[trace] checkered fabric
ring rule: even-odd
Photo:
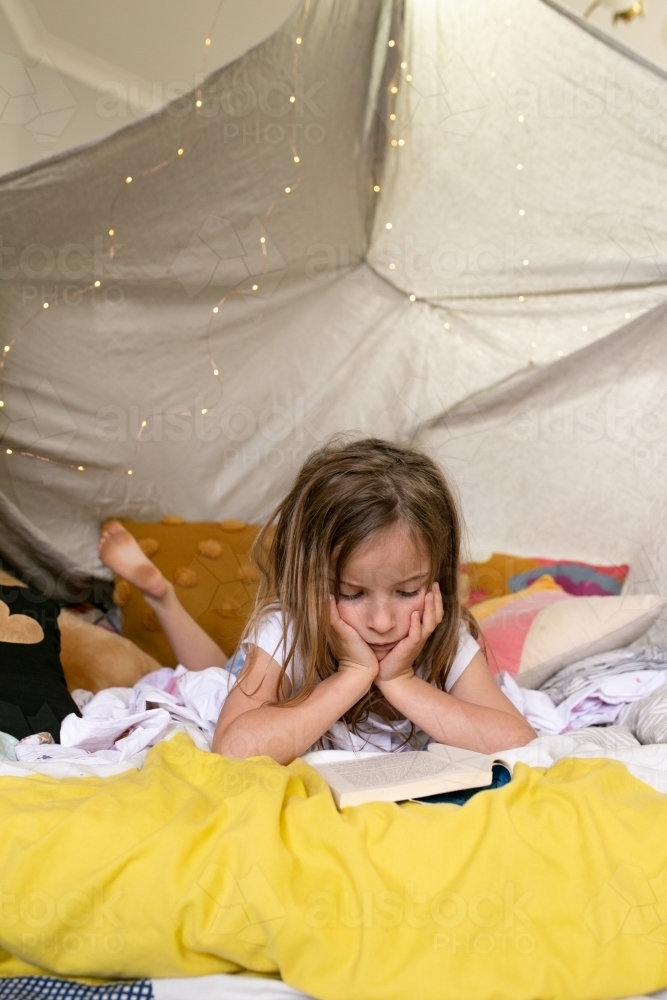
[[[88,986],[72,981],[47,977],[16,977],[0,979],[0,1000],[154,1000],[151,980],[138,980],[130,982],[116,983],[99,986]]]

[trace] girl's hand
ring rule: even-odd
[[[334,596],[330,594],[330,622],[332,630],[333,650],[339,664],[339,671],[349,670],[353,669],[367,674],[369,685],[369,689],[378,672],[379,665],[375,654],[354,628],[342,620],[339,614]]]
[[[444,615],[442,597],[437,580],[425,596],[423,616],[417,611],[412,612],[409,632],[380,663],[376,682],[380,687],[383,683],[414,676],[414,662],[430,636],[443,619]]]

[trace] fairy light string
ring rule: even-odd
[[[261,290],[261,281],[268,271],[267,223],[275,207],[298,189],[302,182],[302,158],[297,147],[297,128],[292,127],[289,141],[292,168],[284,187],[270,202],[261,220],[261,235],[259,239],[262,256],[262,271],[251,278],[249,286],[232,289],[220,297],[211,310],[204,335],[211,372],[217,384],[218,396],[214,404],[201,410],[203,416],[218,403],[222,395],[222,380],[221,371],[211,349],[211,336],[214,324],[223,305],[234,296],[254,295]],[[205,104],[204,87],[200,84],[194,91],[194,104],[190,126],[180,144],[172,154],[149,167],[128,172],[114,193],[108,211],[107,235],[109,239],[107,255],[110,263],[115,259],[118,236],[117,209],[129,187],[158,173],[186,155]],[[290,113],[297,113],[297,77],[311,4],[311,0],[305,0],[298,32],[294,39],[294,52],[291,71]],[[0,352],[0,373],[4,370],[12,350],[35,319],[59,303],[44,302],[22,324]],[[7,447],[4,453],[8,455],[19,455],[84,473],[90,466],[48,457],[27,449]],[[99,470],[111,475],[133,476],[137,462],[139,444],[151,418],[143,419],[136,435],[130,467],[125,470]],[[203,46],[202,59],[202,84],[207,74],[207,58],[213,35],[224,0],[220,0]],[[102,286],[102,281],[96,280],[70,294],[70,298],[79,298]],[[0,413],[5,407],[5,400],[0,398]],[[182,411],[180,415],[191,416],[190,411]]]

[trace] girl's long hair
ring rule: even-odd
[[[423,648],[417,663],[430,663],[428,679],[442,689],[457,650],[461,620],[476,639],[478,630],[473,618],[459,603],[459,574],[462,522],[452,490],[437,464],[421,452],[374,438],[345,442],[335,439],[311,455],[301,469],[293,486],[256,538],[252,554],[261,576],[254,610],[243,635],[249,642],[265,614],[281,610],[285,631],[285,656],[276,691],[276,704],[293,703],[305,699],[319,681],[335,673],[338,665],[330,644],[329,595],[332,588],[337,600],[341,571],[355,548],[377,533],[402,522],[426,546],[431,562],[430,586],[437,579],[443,596],[444,619]],[[400,717],[375,686],[342,717],[352,731],[373,712],[390,723]],[[290,692],[283,683],[286,670],[292,662],[299,669]]]

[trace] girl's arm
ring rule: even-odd
[[[536,733],[522,715],[498,688],[490,672],[483,653],[478,652],[447,694],[415,675],[412,670],[403,672],[388,680],[376,679],[376,684],[390,704],[437,742],[485,753],[522,746],[536,738]]]
[[[281,667],[268,653],[254,646],[242,676],[227,698],[217,724],[211,750],[225,756],[241,758],[266,755],[283,764],[288,764],[307,750],[371,688],[378,666],[348,663],[335,674],[319,682],[302,702],[277,706],[266,704],[276,699],[276,686]]]

